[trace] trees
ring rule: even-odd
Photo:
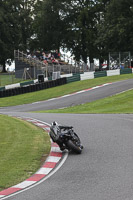
[[[108,31],[104,29],[107,22],[105,20],[105,16],[107,11],[107,7],[110,3],[110,0],[100,0],[98,1],[97,2],[96,8],[97,12],[97,23],[96,27],[97,31],[97,37],[94,42],[97,48],[97,53],[96,58],[99,59],[99,69],[101,70],[103,62],[106,60],[108,60],[108,51],[106,47],[107,45],[106,46],[106,41],[104,37],[103,36],[104,33]],[[108,45],[108,42],[107,43]]]
[[[91,62],[93,62],[93,58],[96,56],[97,50],[94,42],[96,38],[97,34],[96,23],[97,25],[97,11],[95,6],[97,1],[89,0],[86,1],[82,0],[73,1],[69,0],[63,1],[59,0],[55,1],[53,0],[45,1],[39,1],[37,5],[37,13],[35,17],[34,25],[34,29],[36,33],[36,37],[35,37],[33,42],[39,48],[44,50],[59,49],[60,47],[68,49],[75,56],[76,60],[82,59],[86,64],[89,56]]]
[[[81,58],[86,64],[89,57],[90,63],[93,63],[93,59],[96,57],[97,53],[97,48],[95,44],[95,42],[97,35],[97,31],[96,27],[98,19],[97,16],[96,1],[90,0],[85,1],[83,0],[78,0],[77,2],[73,1],[67,12],[69,13],[69,16],[66,16],[66,21],[68,21],[69,27],[67,28],[65,36],[67,38],[64,38],[66,46],[75,56],[76,60],[80,60]]]
[[[18,22],[20,27],[21,41],[19,47],[19,49],[25,51],[30,48],[30,45],[31,37],[33,33],[32,25],[33,23],[34,7],[35,1],[33,0],[19,0],[20,9],[19,14],[19,18]]]
[[[53,49],[53,50],[58,49],[61,47],[62,39],[64,36],[64,26],[65,26],[61,16],[61,8],[63,5],[63,1],[59,0],[55,1],[56,0],[48,0],[50,1],[45,0],[43,1],[38,1],[37,5],[36,6],[36,13],[34,21],[34,25],[33,25],[35,33],[35,37],[32,44],[36,44],[38,48],[42,49],[47,51]],[[35,46],[33,45],[32,45],[33,47]]]
[[[13,58],[13,49],[19,49],[25,51],[26,49],[37,50],[43,50],[47,51],[61,48],[67,48],[75,57],[77,61],[82,60],[87,64],[88,58],[91,64],[94,58],[100,59],[101,64],[105,59],[107,60],[109,51],[129,51],[133,52],[133,38],[132,34],[133,30],[133,1],[131,0],[126,1],[122,0],[117,1],[117,0],[63,0],[35,0],[1,0],[0,3],[0,64],[4,64],[7,58]]]
[[[16,18],[17,20],[16,13],[17,12],[12,12],[11,14],[12,7],[10,2],[6,1],[2,1],[0,7],[0,62],[3,66],[5,72],[5,63],[8,57],[9,58],[14,56],[12,54],[15,44],[14,38],[18,39],[19,41],[19,37],[18,30],[16,24]]]
[[[133,51],[133,38],[132,34],[133,30],[133,14],[132,9],[133,5],[133,1],[131,0],[127,1],[121,0],[117,1],[117,0],[110,1],[107,1],[104,8],[104,18],[101,24],[99,24],[98,29],[98,36],[97,43],[101,44],[106,52],[113,51]]]
[[[28,45],[28,41],[31,35],[31,32],[30,25],[32,21],[31,14],[31,6],[33,2],[33,1],[26,0],[20,1],[22,0],[5,0],[0,2],[0,64],[4,65],[3,66],[3,71],[5,71],[5,68],[6,60],[9,58],[13,59],[14,57],[13,53],[15,48],[16,49],[26,50],[26,49]]]

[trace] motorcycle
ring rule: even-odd
[[[83,146],[81,143],[80,139],[76,133],[74,131],[72,126],[64,126],[60,125],[56,122],[54,121],[51,126],[50,129],[50,130],[49,134],[51,138],[53,141],[53,142],[57,143],[62,151],[66,149],[69,151],[72,151],[79,154],[82,152]]]

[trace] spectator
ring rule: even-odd
[[[56,57],[52,56],[51,59],[52,63],[55,64],[59,64],[58,60],[54,58]]]
[[[36,54],[36,58],[40,59],[41,57],[41,52],[40,51],[36,51],[35,56]]]
[[[46,65],[48,65],[47,59],[46,61],[44,58],[43,63]]]
[[[46,55],[44,51],[42,54],[42,59],[45,60],[46,60]]]
[[[54,54],[54,58],[56,59],[60,59],[60,54],[57,49],[56,52]]]

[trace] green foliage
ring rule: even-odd
[[[20,0],[5,0],[0,2],[0,64],[2,64],[5,68],[5,63],[8,58],[14,59],[14,49],[26,50],[28,46],[29,41],[28,41],[30,38],[32,33],[31,33],[32,11],[31,7],[33,3],[33,0],[28,0],[24,1]]]
[[[133,38],[132,34],[133,28],[133,9],[132,11],[133,2],[131,1],[126,1],[122,0],[116,1],[118,0],[113,0],[109,2],[111,3],[107,3],[104,8],[103,13],[104,18],[100,24],[98,24],[98,30],[99,32],[97,42],[103,46],[106,52],[113,51],[133,51]]]
[[[90,62],[93,62],[93,58],[96,57],[97,52],[97,48],[93,41],[95,41],[97,36],[97,32],[96,25],[98,20],[97,17],[97,11],[95,6],[96,2],[97,1],[84,1],[80,0],[78,1],[73,1],[67,12],[69,13],[69,16],[66,16],[67,19],[66,20],[69,25],[68,29],[66,31],[65,38],[64,38],[66,46],[75,56],[76,60],[80,60],[81,59],[86,63],[87,63],[87,59],[89,56]]]
[[[99,58],[101,63],[106,59],[107,61],[109,51],[129,51],[133,52],[133,38],[132,34],[133,30],[133,0],[124,1],[126,0],[76,0],[78,1],[70,0],[36,0],[38,1],[30,0],[5,0],[0,2],[0,64],[4,65],[7,58],[13,58],[13,49],[19,49],[25,51],[26,49],[35,50],[43,50],[47,51],[62,48],[67,48],[75,57],[77,61],[82,60],[87,63],[88,58],[91,64],[94,58]]]
[[[97,33],[96,27],[97,21],[97,10],[95,6],[96,1],[84,1],[80,0],[75,2],[70,0],[64,1],[58,0],[56,1],[52,0],[48,1],[39,1],[36,7],[38,11],[36,14],[34,24],[34,30],[36,30],[36,37],[32,43],[37,44],[37,47],[44,50],[58,49],[61,47],[65,47],[70,50],[77,60],[82,59],[87,64],[87,58],[90,57],[90,61],[93,62],[93,58],[96,57],[97,52],[97,48],[94,43],[95,39],[96,41]]]
[[[37,171],[40,167],[42,163],[42,157],[44,156],[48,156],[50,149],[50,142],[48,134],[42,129],[39,128],[31,124],[21,120],[12,118],[7,116],[0,115],[0,128],[1,126],[0,133],[0,190],[2,190],[9,187],[19,183],[29,177]]]
[[[63,21],[60,14],[61,10],[61,6],[63,5],[63,1],[59,0],[56,1],[52,0],[48,0],[50,1],[43,0],[45,1],[39,1],[37,5],[36,6],[36,14],[33,27],[34,27],[35,32],[36,36],[33,41],[32,45],[33,49],[35,48],[34,44],[36,44],[38,49],[44,50],[49,51],[47,50],[52,50],[59,49],[61,45],[62,38],[64,37],[64,31],[63,33],[64,26]]]

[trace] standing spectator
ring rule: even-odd
[[[56,59],[60,59],[60,54],[57,49],[56,52],[54,54],[54,58]]]
[[[35,52],[36,58],[40,60],[41,58],[41,52],[39,51],[37,51]]]
[[[45,60],[46,60],[46,55],[44,51],[42,54],[42,59]]]
[[[54,56],[51,56],[51,60],[53,64],[58,64],[59,63],[57,59],[56,60]]]

